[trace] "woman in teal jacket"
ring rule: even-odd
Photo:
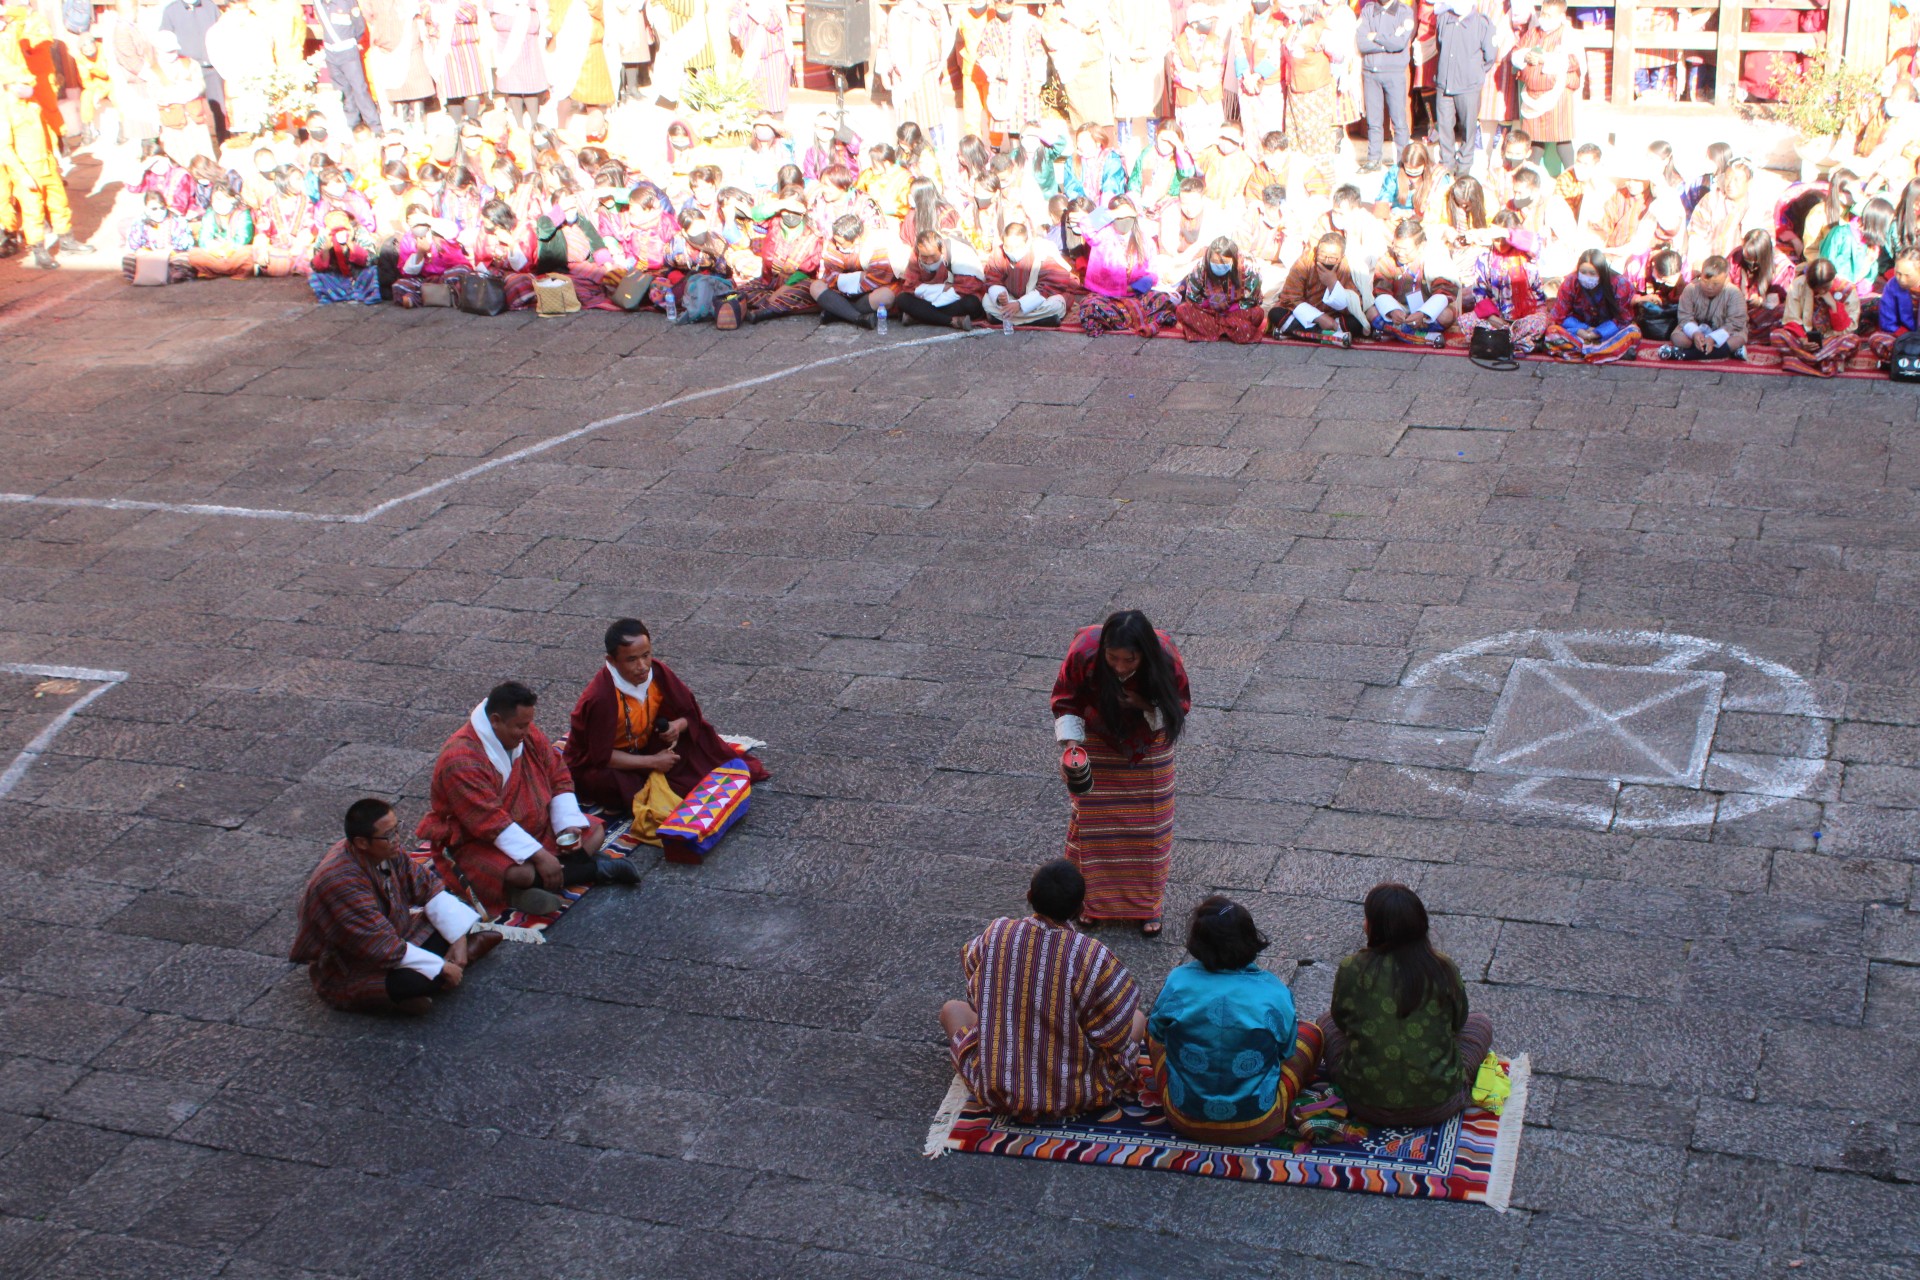
[[[1195,907],[1186,946],[1193,959],[1170,972],[1149,1018],[1149,1048],[1169,1123],[1181,1135],[1203,1141],[1239,1145],[1268,1141],[1286,1127],[1290,1105],[1304,1082],[1312,1078],[1321,1047],[1321,1032],[1314,1022],[1298,1020],[1291,991],[1276,975],[1257,966],[1257,957],[1268,945],[1245,906],[1216,894]]]

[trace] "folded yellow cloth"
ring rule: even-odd
[[[683,802],[683,798],[673,791],[662,773],[656,771],[649,774],[645,786],[634,796],[632,833],[639,842],[661,847],[662,841],[658,834],[659,825],[671,818]]]
[[[1501,1114],[1512,1087],[1507,1072],[1502,1066],[1496,1054],[1489,1052],[1479,1066],[1472,1091],[1472,1100],[1474,1104],[1496,1115]]]

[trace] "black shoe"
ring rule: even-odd
[[[762,309],[749,312],[746,316],[747,324],[757,324],[782,317],[785,313],[769,309]]]
[[[0,233],[0,259],[13,257],[21,251],[22,245],[18,237],[13,233]]]
[[[36,244],[32,246],[30,260],[22,265],[35,269],[48,270],[57,269],[59,264],[55,260],[44,244]]]
[[[597,854],[593,860],[597,874],[595,883],[626,885],[637,885],[640,879],[638,871],[631,859],[613,857],[606,854]]]
[[[60,252],[84,255],[90,255],[96,252],[95,248],[89,244],[76,238],[69,233],[60,236],[57,243],[57,247]]]
[[[1367,161],[1358,166],[1357,172],[1363,174],[1369,174],[1378,173],[1382,171],[1384,167],[1382,163],[1378,161]]]

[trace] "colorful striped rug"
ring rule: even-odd
[[[1239,1148],[1187,1140],[1171,1130],[1151,1086],[1142,1088],[1140,1100],[1064,1121],[1029,1125],[994,1116],[976,1103],[957,1076],[928,1134],[925,1154],[939,1157],[951,1151],[1178,1172],[1187,1174],[1397,1196],[1483,1203],[1503,1213],[1508,1206],[1526,1106],[1530,1062],[1525,1054],[1506,1061],[1513,1090],[1500,1116],[1474,1107],[1444,1124],[1426,1128],[1381,1128],[1351,1142],[1312,1147],[1298,1153],[1288,1140]]]

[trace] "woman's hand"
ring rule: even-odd
[[[1123,687],[1120,692],[1120,698],[1123,704],[1135,710],[1144,711],[1150,709],[1151,705],[1143,695],[1134,689]]]

